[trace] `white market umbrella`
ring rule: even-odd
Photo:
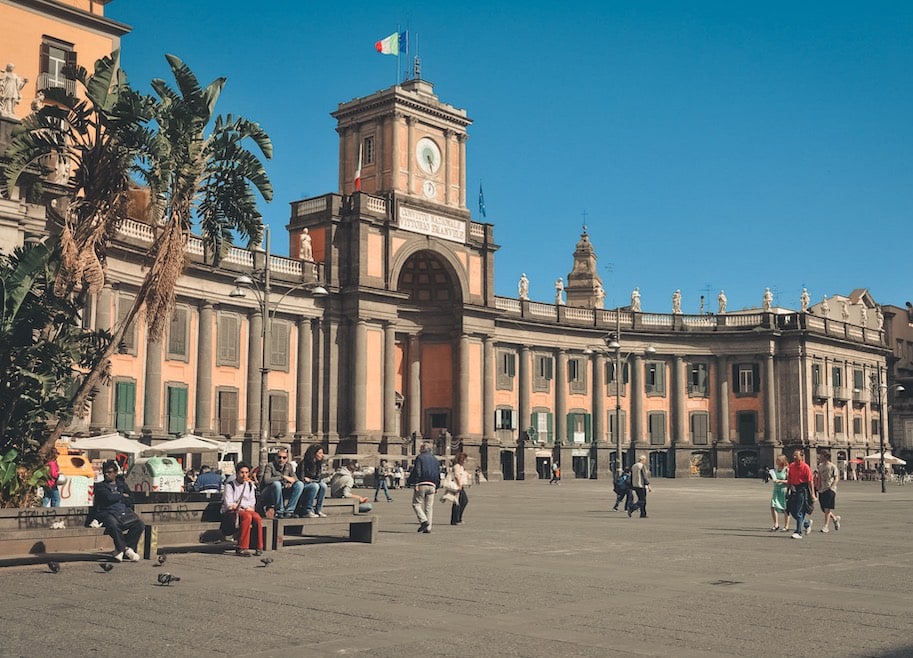
[[[82,438],[70,441],[70,446],[77,449],[84,450],[111,451],[116,452],[127,453],[135,456],[141,454],[150,447],[142,443],[125,437],[118,433],[112,433],[91,437]]]
[[[899,458],[890,453],[885,452],[884,457],[884,464],[901,465],[906,465],[906,461]],[[882,458],[881,453],[877,453],[865,456],[863,460],[870,461],[875,461],[880,463]]]
[[[194,453],[201,453],[218,452],[222,450],[222,443],[192,434],[186,434],[178,438],[166,441],[152,447],[145,447],[144,454]]]

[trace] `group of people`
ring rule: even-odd
[[[820,533],[829,533],[831,524],[836,531],[840,530],[841,517],[835,514],[837,484],[840,479],[840,471],[836,465],[831,462],[831,452],[822,449],[817,452],[817,467],[814,472],[806,462],[804,451],[797,448],[792,455],[792,462],[788,461],[786,455],[779,455],[769,476],[774,483],[771,501],[771,512],[773,523],[770,532],[789,531],[788,515],[795,519],[796,525],[791,537],[795,539],[801,539],[810,533],[814,523],[811,517],[817,500],[824,517]]]
[[[648,477],[647,458],[644,454],[632,467],[625,467],[614,483],[613,488],[616,495],[616,500],[612,510],[617,511],[620,503],[624,502],[624,508],[630,519],[634,512],[639,510],[639,518],[647,518],[647,493],[652,491]],[[634,499],[635,493],[637,497],[636,503]]]

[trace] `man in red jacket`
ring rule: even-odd
[[[803,539],[803,533],[808,534],[813,523],[811,519],[805,519],[807,506],[810,501],[814,501],[817,497],[812,484],[813,477],[812,470],[806,462],[804,452],[800,449],[796,449],[793,453],[793,459],[788,468],[787,481],[789,492],[788,510],[797,522],[796,531],[792,535],[792,539]]]

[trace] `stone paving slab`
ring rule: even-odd
[[[607,656],[913,656],[913,516],[913,487],[891,485],[883,495],[877,482],[841,482],[837,503],[844,522],[839,532],[813,533],[801,540],[768,531],[770,487],[755,480],[656,480],[645,520],[610,510],[615,497],[606,481],[566,480],[558,487],[539,480],[473,486],[463,526],[449,526],[449,505],[437,504],[432,534],[418,534],[407,491],[394,490],[394,502],[374,504],[381,528],[377,544],[319,542],[271,553],[276,562],[265,567],[255,558],[208,554],[170,554],[165,569],[182,580],[166,588],[155,583],[160,570],[148,562],[118,565],[108,574],[92,563],[67,563],[56,576],[42,566],[0,568],[0,656],[119,656],[226,655],[238,653],[237,638],[244,638],[241,654],[263,656]]]

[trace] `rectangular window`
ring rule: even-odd
[[[572,443],[579,444],[588,443],[591,437],[590,426],[591,414],[579,413],[571,413],[567,414],[567,427],[568,433],[567,435]]]
[[[587,371],[587,360],[576,358],[568,359],[568,379],[570,392],[574,394],[585,394],[587,391],[587,383],[586,379]]]
[[[188,428],[187,417],[187,405],[188,391],[186,387],[171,386],[167,386],[167,430],[169,434],[174,434],[181,435],[186,433]]]
[[[535,412],[531,414],[531,425],[536,431],[535,440],[549,444],[553,443],[554,439],[553,424],[553,414],[549,412]]]
[[[841,435],[844,434],[844,420],[843,416],[838,415],[834,417],[834,428],[835,434]]]
[[[865,381],[864,372],[862,369],[853,369],[853,383],[854,389],[859,391],[863,391],[867,390]]]
[[[515,376],[516,368],[516,353],[506,350],[499,350],[497,354],[498,365],[497,368],[497,389],[510,390],[513,388],[513,380]]]
[[[495,430],[513,430],[517,429],[517,415],[513,409],[507,408],[495,409]]]
[[[871,422],[872,436],[880,436],[880,424],[879,419],[873,418]]]
[[[364,138],[363,143],[363,165],[375,164],[375,138],[372,134]]]
[[[176,306],[173,310],[168,332],[167,351],[167,358],[177,360],[188,360],[189,309],[185,306]]]
[[[533,381],[534,391],[539,392],[548,392],[550,389],[550,382],[553,378],[553,358],[549,355],[536,355],[534,358],[534,376]]]
[[[616,383],[616,365],[614,361],[608,361],[606,364],[606,379],[607,383]],[[622,370],[623,375],[622,380],[622,384],[627,384],[629,380],[629,368],[627,363],[623,363]]]
[[[733,366],[733,377],[735,382],[737,382],[737,393],[742,394],[752,394],[760,392],[760,370],[758,364],[737,364]]]
[[[825,434],[825,415],[822,413],[815,413],[815,432],[822,435]]]
[[[238,315],[229,313],[219,313],[217,324],[217,341],[218,345],[216,366],[220,366],[225,365],[239,367],[240,363],[239,359],[240,351],[240,319]]]
[[[835,387],[843,387],[843,376],[842,367],[838,366],[834,366],[832,370],[832,385]]]
[[[39,91],[54,88],[62,88],[71,94],[76,92],[75,75],[75,69],[77,62],[77,57],[72,44],[55,39],[45,37],[40,45],[39,64],[39,72],[37,87]]]
[[[269,364],[271,369],[289,371],[289,365],[290,326],[287,322],[275,321],[270,324],[270,337]]]
[[[275,437],[285,436],[288,432],[288,393],[281,393],[269,392],[269,418],[270,436]]]
[[[812,383],[814,387],[820,386],[824,383],[822,380],[822,372],[820,364],[812,364]]]
[[[649,431],[650,445],[662,445],[665,443],[666,433],[665,412],[650,412],[648,415]]]
[[[237,434],[238,430],[239,400],[239,394],[237,390],[218,390],[217,397],[218,434],[232,436]]]
[[[645,364],[645,390],[648,395],[665,395],[665,364],[662,362],[650,361]]]
[[[122,326],[126,319],[128,314],[132,307],[134,302],[134,297],[125,293],[121,293],[117,295],[116,305],[117,315],[117,327]],[[126,354],[137,355],[136,345],[137,341],[136,334],[136,321],[134,320],[129,328],[124,334],[119,347],[119,352]]]
[[[608,423],[610,441],[614,444],[616,444],[620,438],[622,445],[627,439],[627,426],[626,413],[623,409],[618,412],[618,425],[620,428],[620,436],[619,438],[616,433],[616,412],[614,411],[609,412]]]
[[[708,395],[708,366],[704,363],[692,363],[690,366],[689,374],[688,391],[691,396],[705,397]]]
[[[862,435],[863,431],[863,425],[861,416],[853,416],[853,432],[854,436],[858,436]]]
[[[119,381],[115,383],[115,427],[118,431],[127,432],[132,432],[135,428],[135,409],[136,387],[135,382],[129,381]]]
[[[709,413],[703,412],[695,412],[691,414],[691,421],[692,443],[695,445],[708,445],[710,436],[709,426],[710,418]]]

